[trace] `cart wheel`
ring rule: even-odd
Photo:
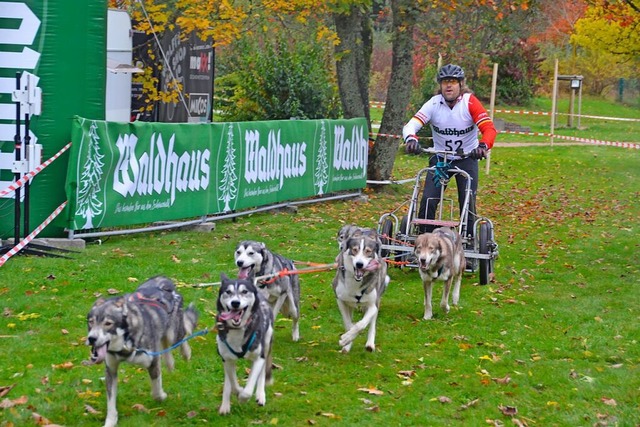
[[[401,219],[401,221],[399,231],[400,233],[404,234],[407,227],[408,219],[408,217],[407,216],[403,216]],[[407,235],[409,235],[411,230],[408,230],[406,234]]]
[[[489,222],[483,220],[479,225],[479,254],[489,254],[489,246],[491,234],[491,228]],[[493,259],[479,259],[479,277],[480,285],[485,285],[489,283],[490,273],[493,273]]]
[[[393,234],[393,224],[392,220],[387,218],[384,222],[381,229],[381,234],[380,238],[383,245],[387,245],[391,244],[390,238]],[[390,255],[390,250],[382,248],[381,251],[381,256],[384,258],[388,258]]]

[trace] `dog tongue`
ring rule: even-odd
[[[365,269],[367,271],[372,271],[376,270],[379,266],[379,262],[376,260],[371,260]]]
[[[241,279],[247,279],[250,271],[251,270],[249,267],[245,267],[243,268],[239,268],[238,274],[238,278]]]
[[[107,344],[92,349],[91,359],[90,363],[95,364],[101,363],[105,359],[107,351]]]
[[[242,313],[242,311],[227,311],[229,312],[224,312],[219,314],[219,319],[223,321],[226,321],[231,319],[236,320],[237,320],[241,317]]]

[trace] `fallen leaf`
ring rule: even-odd
[[[376,413],[380,412],[380,409],[378,405],[376,405],[371,407],[365,408],[365,410]]]
[[[445,403],[451,403],[452,401],[451,399],[445,396],[439,396],[437,399],[437,401],[444,404]]]
[[[601,400],[604,404],[611,406],[617,406],[617,402],[614,399],[610,398],[603,397]]]
[[[40,314],[34,313],[30,313],[26,314],[23,312],[20,313],[15,316],[21,321],[24,321],[29,320],[36,319],[40,317]]]
[[[371,387],[367,388],[358,388],[358,391],[362,391],[373,395],[383,395],[384,393],[385,392],[381,391],[374,387]]]
[[[134,277],[128,277],[127,279],[128,281],[133,283],[138,282],[138,279]]]
[[[465,404],[461,405],[460,409],[463,410],[465,410],[471,407],[476,405],[479,401],[479,399],[475,399],[470,401]]]
[[[109,288],[107,291],[108,294],[113,295],[118,294],[121,292],[118,290],[113,288]]]
[[[9,386],[0,386],[0,397],[3,397],[8,394],[11,389],[15,387],[16,384],[13,384]]]
[[[13,400],[9,399],[4,399],[4,400],[0,402],[0,409],[5,409],[10,408],[17,405],[25,404],[29,401],[28,400],[27,396],[22,396],[18,398]]]
[[[65,329],[62,329],[61,332],[64,336],[65,335],[69,334],[69,331]]]
[[[512,406],[504,406],[500,405],[498,408],[504,416],[513,416],[517,414],[517,408]]]
[[[101,414],[101,412],[95,409],[91,406],[87,404],[85,404],[84,407],[85,407],[85,411],[90,414]]]
[[[323,412],[319,414],[319,415],[332,419],[337,419],[340,418],[336,415],[332,413],[329,413]]]
[[[32,415],[33,420],[35,421],[36,425],[43,426],[51,426],[51,422],[49,420],[35,412],[33,412]]]
[[[77,392],[79,398],[83,400],[86,400],[92,398],[96,398],[101,396],[101,392],[97,391],[94,391],[87,389],[83,392]]]
[[[144,405],[140,404],[134,404],[133,406],[132,404],[132,409],[136,410],[140,412],[149,413],[149,411]]]
[[[172,261],[176,263],[180,263],[181,261],[176,255],[172,255],[171,257]]]
[[[505,377],[501,378],[492,378],[493,381],[498,384],[509,384],[511,380],[510,376],[507,374]]]
[[[56,369],[72,369],[74,366],[73,362],[64,362],[64,363],[56,365],[52,365],[53,368]]]

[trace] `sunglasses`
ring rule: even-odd
[[[459,80],[454,78],[444,78],[446,79],[442,79],[441,82],[443,84],[452,84],[459,83]]]

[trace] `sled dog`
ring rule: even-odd
[[[465,270],[466,262],[461,237],[456,231],[447,227],[440,227],[429,233],[423,233],[416,238],[414,252],[419,268],[419,273],[422,280],[424,291],[424,320],[431,319],[433,315],[431,302],[433,281],[444,281],[443,293],[440,305],[444,312],[448,313],[450,308],[448,303],[450,293],[452,292],[452,304],[458,306],[462,276]]]
[[[368,334],[365,348],[369,351],[375,351],[376,324],[381,298],[390,280],[387,274],[387,263],[380,255],[380,246],[379,239],[374,229],[359,229],[354,232],[344,241],[337,258],[338,267],[332,284],[346,332],[340,338],[339,344],[342,348],[343,353],[349,352],[355,339],[359,333],[368,327]],[[362,319],[353,324],[353,313],[356,309],[364,311]]]
[[[300,283],[298,274],[277,275],[284,270],[296,271],[293,261],[269,250],[264,243],[250,240],[244,240],[237,245],[234,256],[236,265],[238,269],[238,278],[245,279],[251,279],[266,298],[272,308],[274,320],[280,312],[287,317],[292,318],[292,341],[299,341],[300,295]],[[260,279],[261,276],[270,276],[274,276],[266,279]]]
[[[260,406],[264,406],[266,402],[265,385],[272,382],[271,372],[272,366],[272,359],[271,352],[273,332],[273,314],[271,308],[266,299],[250,279],[230,279],[222,272],[221,277],[221,285],[217,301],[217,348],[224,365],[224,380],[222,402],[219,408],[219,414],[224,415],[230,413],[231,405],[231,395],[237,395],[240,402],[245,402],[255,393],[256,401]],[[251,370],[244,389],[239,385],[236,370],[236,363],[238,359],[246,359],[252,361]]]
[[[198,314],[192,304],[183,311],[183,298],[176,290],[175,284],[167,277],[156,276],[141,284],[134,293],[107,299],[100,298],[96,301],[87,315],[88,333],[86,344],[91,346],[91,358],[89,364],[105,362],[106,369],[107,415],[104,426],[110,427],[115,426],[118,420],[117,404],[118,368],[120,363],[127,362],[146,368],[151,380],[153,398],[160,401],[164,400],[167,396],[163,389],[160,356],[152,353],[159,353],[177,343],[192,333],[197,324]],[[174,370],[174,360],[170,351],[162,354],[166,367],[170,370]],[[182,356],[188,360],[192,356],[189,343],[185,342],[180,345]]]

